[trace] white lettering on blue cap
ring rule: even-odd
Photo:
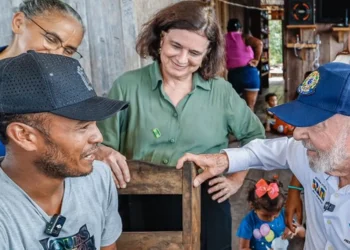
[[[93,90],[92,84],[91,83],[87,77],[84,70],[81,66],[77,66],[77,72],[81,77],[85,85],[89,91]]]

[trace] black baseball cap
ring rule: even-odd
[[[125,102],[97,96],[91,84],[78,60],[68,57],[59,55],[39,53],[32,51],[27,52],[15,57],[5,59],[0,61],[0,112],[8,114],[20,114],[48,112],[71,119],[85,121],[97,121],[104,120],[120,110],[127,108],[129,103]]]

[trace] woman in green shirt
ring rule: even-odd
[[[217,76],[224,68],[224,54],[223,37],[215,15],[215,10],[207,4],[199,1],[182,1],[161,10],[149,21],[144,25],[137,42],[137,51],[142,57],[151,56],[155,62],[140,69],[125,73],[117,79],[109,93],[109,97],[130,102],[129,109],[99,124],[100,129],[104,137],[104,144],[100,158],[108,163],[117,149],[128,159],[143,160],[172,167],[176,165],[177,160],[186,152],[199,153],[216,153],[228,146],[228,135],[233,134],[243,145],[256,138],[264,138],[264,129],[260,122],[234,90],[228,82]],[[202,212],[201,249],[212,250],[231,249],[231,217],[228,197],[241,186],[243,179],[237,183],[237,176],[226,176],[213,179],[214,185],[202,185]],[[173,208],[178,201],[169,199],[163,203],[169,207],[160,207],[161,199],[147,196],[145,209],[155,213],[153,218],[149,213],[143,222],[156,230],[157,225],[169,219],[163,212],[172,211],[175,218]],[[122,188],[125,184],[122,173],[127,177],[124,170],[125,166],[115,168],[117,183]],[[162,224],[158,226],[164,230],[167,225]],[[181,224],[181,217],[174,220]]]

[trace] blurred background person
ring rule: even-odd
[[[232,85],[238,94],[242,95],[250,109],[254,112],[254,109],[260,87],[260,76],[257,67],[259,63],[263,48],[263,44],[261,40],[250,35],[242,33],[242,26],[239,20],[235,18],[233,18],[228,21],[227,28],[227,34],[225,35],[226,45],[226,65],[228,72],[228,80]]]

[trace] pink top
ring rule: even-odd
[[[254,54],[253,49],[249,46],[246,45],[242,36],[242,32],[230,32],[225,35],[226,45],[226,65],[228,69],[231,69],[240,67],[247,66],[250,60],[254,59]]]

